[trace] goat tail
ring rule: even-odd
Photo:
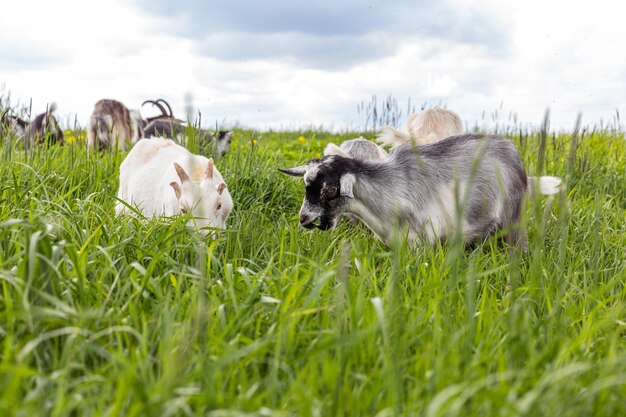
[[[52,101],[48,106],[47,113],[50,114],[51,114],[56,111],[58,107],[56,102]]]
[[[386,145],[396,146],[398,145],[411,143],[411,136],[407,133],[392,127],[387,126],[382,129],[380,136],[375,140],[379,143]]]
[[[534,176],[528,176],[528,187],[530,195],[533,196],[538,194],[545,195],[550,195],[558,193],[561,189],[562,179],[558,177],[548,176],[542,176],[538,177]]]

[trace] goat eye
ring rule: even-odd
[[[333,199],[338,197],[338,193],[339,189],[338,187],[331,185],[327,185],[325,183],[320,192],[321,196],[327,199]]]
[[[220,204],[217,205],[216,210],[221,210],[222,206],[221,202]]]

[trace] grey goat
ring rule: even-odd
[[[394,225],[398,225],[413,243],[424,242],[432,244],[439,240],[444,241],[460,229],[464,243],[475,243],[500,230],[505,230],[513,243],[519,243],[525,248],[525,237],[520,234],[518,227],[524,195],[528,189],[527,178],[519,153],[511,141],[497,136],[483,136],[467,134],[448,138],[433,144],[416,147],[404,145],[394,148],[387,158],[381,161],[369,161],[335,155],[310,160],[307,164],[289,169],[279,169],[285,174],[303,177],[306,190],[304,201],[300,210],[300,224],[306,228],[332,229],[336,226],[342,214],[352,214],[360,219],[387,245],[391,244]],[[540,183],[540,191],[545,194],[558,193],[558,187]]]
[[[380,146],[362,137],[349,140],[342,142],[340,146],[330,143],[325,147],[324,155],[338,155],[363,160],[380,160],[385,159],[388,155],[386,151]]]
[[[163,99],[159,99],[155,100],[147,100],[142,103],[143,107],[146,103],[158,107],[162,114],[156,116],[147,118],[143,130],[143,137],[147,138],[154,137],[162,137],[175,139],[179,143],[181,142],[185,128],[185,122],[173,116],[173,113],[171,107],[168,102]]]

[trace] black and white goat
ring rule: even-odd
[[[304,201],[300,211],[300,224],[306,228],[332,229],[336,226],[342,214],[351,214],[362,220],[385,244],[390,245],[395,224],[399,226],[411,241],[432,243],[449,238],[457,231],[461,231],[462,239],[468,243],[477,242],[499,230],[506,230],[513,242],[525,243],[525,237],[520,235],[517,225],[520,218],[523,197],[528,188],[527,178],[521,158],[513,143],[501,137],[472,135],[467,134],[448,138],[433,144],[417,147],[402,145],[394,148],[385,160],[369,161],[335,155],[310,160],[307,164],[289,169],[279,169],[285,174],[303,177],[306,190]],[[546,179],[539,189],[543,194],[555,194],[559,189]]]
[[[126,150],[127,142],[136,143],[142,136],[142,128],[145,123],[137,110],[130,110],[122,103],[116,100],[110,99],[103,99],[96,102],[87,126],[87,143],[88,149],[96,148],[101,149],[117,149],[122,151]]]
[[[10,109],[6,109],[0,116],[0,135],[4,138],[14,138],[23,139],[25,136],[25,130],[28,123],[22,119],[18,117],[14,116],[10,114]]]
[[[46,111],[38,115],[30,122],[28,122],[16,116],[9,115],[7,110],[3,113],[0,121],[1,131],[10,135],[14,135],[17,139],[24,139],[26,146],[33,144],[50,143],[63,143],[63,132],[60,128],[57,120],[52,113],[58,108],[55,102],[49,104]]]
[[[201,146],[205,147],[207,145],[211,147],[213,152],[223,156],[229,151],[232,140],[233,135],[234,131],[225,131],[221,130],[217,132],[209,134],[206,130],[204,134],[205,142]]]

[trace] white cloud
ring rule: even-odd
[[[282,51],[234,56],[225,61],[205,50],[200,40],[180,37],[180,20],[151,16],[124,0],[112,0],[106,3],[89,3],[73,0],[46,2],[28,0],[12,4],[10,14],[0,15],[0,60],[0,80],[15,98],[26,104],[32,98],[34,112],[44,111],[47,102],[57,100],[62,115],[77,114],[78,121],[84,125],[95,101],[106,96],[118,99],[135,108],[146,98],[165,97],[172,103],[175,114],[184,115],[184,93],[191,92],[207,127],[222,121],[264,128],[321,125],[343,128],[357,119],[356,106],[376,94],[381,99],[392,94],[402,105],[410,97],[415,104],[444,104],[457,111],[471,124],[486,112],[488,116],[504,102],[504,120],[510,110],[517,112],[520,121],[539,124],[546,108],[552,108],[553,127],[571,128],[577,113],[582,110],[586,123],[611,118],[616,108],[623,110],[626,103],[626,57],[620,52],[626,29],[620,20],[626,6],[605,0],[592,3],[527,1],[515,3],[454,1],[458,9],[454,19],[472,19],[481,8],[506,28],[505,40],[495,39],[491,42],[464,42],[459,35],[445,37],[420,31],[396,36],[392,30],[366,32],[379,45],[389,42],[389,53],[360,57],[348,66],[319,65],[311,66],[295,52],[290,56],[289,48],[298,48],[298,42],[288,39],[281,42]],[[440,13],[432,16],[438,31],[446,27],[445,16]],[[486,34],[472,31],[471,22],[465,23],[468,33],[485,40]],[[228,38],[217,37],[225,43],[219,47],[224,51],[229,49]],[[314,58],[318,60],[325,55],[322,47]],[[308,46],[314,45],[314,38],[307,35]],[[333,51],[333,59],[341,55],[341,51]],[[483,16],[474,25],[485,24]],[[146,107],[141,111],[147,115],[151,110]],[[272,47],[261,42],[256,47]]]

